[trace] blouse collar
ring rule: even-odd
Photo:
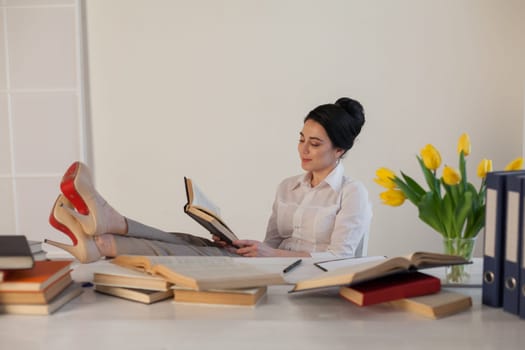
[[[339,161],[338,164],[317,186],[319,186],[323,183],[325,183],[331,187],[335,192],[339,192],[341,188],[343,183],[344,171],[344,167],[341,161]],[[311,187],[310,183],[312,176],[311,172],[309,172],[298,178],[296,185],[293,187],[294,189],[300,186],[304,186]]]

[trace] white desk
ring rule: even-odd
[[[287,294],[291,286],[270,286],[268,295],[255,307],[206,306],[202,305],[176,304],[169,300],[150,305],[145,305],[96,293],[90,288],[86,288],[84,293],[51,316],[26,316],[0,315],[0,349],[130,349],[244,349],[248,350],[265,349],[333,349],[414,349],[423,350],[440,349],[521,349],[525,343],[525,321],[503,311],[480,304],[481,291],[477,288],[463,288],[459,290],[472,296],[474,305],[471,310],[438,320],[433,320],[382,305],[360,308],[338,297],[335,291]],[[73,276],[76,280],[83,281],[90,278],[96,265],[76,265]]]

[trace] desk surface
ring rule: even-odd
[[[268,295],[255,307],[216,306],[176,304],[169,300],[150,305],[145,305],[97,293],[91,288],[86,288],[83,294],[50,316],[28,316],[0,315],[0,343],[2,349],[122,349],[208,349],[212,348],[229,349],[350,349],[446,349],[518,349],[523,347],[525,323],[517,317],[501,310],[481,305],[481,291],[478,287],[456,289],[473,297],[473,306],[471,310],[438,320],[433,320],[382,305],[360,308],[340,298],[334,290],[288,294],[291,286],[269,286]],[[76,281],[85,281],[90,279],[97,264],[75,265],[73,276]]]

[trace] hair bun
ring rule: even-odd
[[[356,100],[346,97],[341,97],[334,103],[347,112],[351,116],[352,120],[352,124],[356,132],[356,136],[360,132],[361,128],[365,123],[364,110],[360,102]]]

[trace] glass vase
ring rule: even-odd
[[[462,257],[471,262],[476,239],[476,237],[472,238],[445,238],[443,242],[444,244],[444,254],[457,255]],[[446,266],[445,282],[449,284],[468,284],[470,280],[471,264],[466,264],[462,265]]]

